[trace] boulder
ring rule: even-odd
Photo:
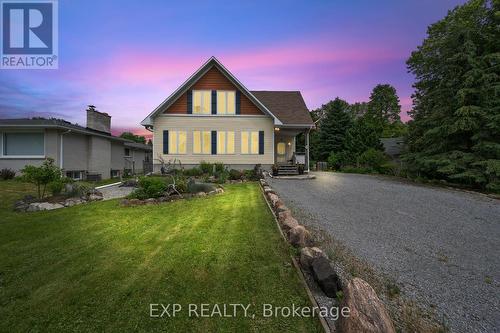
[[[217,194],[224,193],[224,189],[219,187],[220,188],[218,188],[215,190]]]
[[[292,246],[300,248],[310,246],[312,242],[312,238],[310,233],[309,232],[305,227],[301,225],[297,225],[289,230],[288,234],[289,238],[289,241]]]
[[[122,199],[120,202],[121,205],[124,206],[130,206],[130,200],[128,199]]]
[[[64,201],[64,202],[60,203],[62,204],[66,207],[69,207],[83,203],[84,201],[79,198],[69,198]]]
[[[295,218],[291,217],[289,217],[283,221],[282,224],[284,230],[287,231],[292,229],[298,226],[299,226],[298,222]]]
[[[129,205],[140,205],[144,203],[141,200],[137,199],[130,199],[129,201]]]
[[[273,193],[269,193],[268,196],[269,199],[273,207],[274,207],[277,201],[280,200],[278,196],[277,195]]]
[[[46,210],[50,210],[62,208],[64,207],[63,205],[58,203],[53,203],[44,202],[40,203],[31,203],[26,210],[26,211],[30,212]]]
[[[259,180],[261,185],[263,186],[267,186],[268,185],[266,181],[263,179],[261,179]]]
[[[203,192],[199,192],[196,194],[198,197],[202,197],[207,195],[207,193]]]
[[[284,204],[282,200],[278,200],[276,203],[275,208],[276,212],[279,214],[280,212],[289,210],[287,206]]]
[[[275,194],[276,193],[275,190],[270,187],[266,186],[265,188],[264,186],[264,190],[263,188],[265,194],[271,193]]]
[[[278,219],[281,223],[288,218],[293,217],[291,211],[287,209],[288,210],[285,210],[278,212]]]
[[[324,293],[329,297],[335,298],[337,293],[340,289],[340,283],[337,275],[327,258],[320,256],[312,261],[311,269],[314,278]]]
[[[93,194],[95,193],[88,195],[88,201],[98,201],[103,200],[103,197],[101,193],[101,195],[97,194]]]
[[[321,257],[327,258],[323,251],[320,249],[316,247],[306,247],[301,249],[300,254],[300,263],[303,268],[309,270],[311,267],[314,260]]]
[[[342,303],[343,307],[349,307],[350,311],[349,317],[340,316],[339,321],[339,327],[341,332],[352,333],[350,332],[389,333],[394,333],[395,329],[391,320],[384,306],[371,286],[366,282],[359,278],[355,278],[348,282],[347,287],[343,289],[344,297]]]
[[[198,183],[192,178],[188,181],[187,186],[188,192],[193,193],[197,193],[202,192],[207,193],[216,190],[217,186],[215,184],[211,183]]]
[[[27,210],[29,206],[30,205],[26,202],[22,200],[21,200],[14,203],[14,210],[17,212],[23,212]]]
[[[147,198],[149,199],[145,199],[144,202],[146,204],[152,204],[157,203],[157,200],[154,198]]]

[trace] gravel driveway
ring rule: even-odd
[[[321,228],[346,245],[353,253],[366,261],[379,271],[393,278],[401,288],[404,294],[425,306],[435,306],[438,315],[445,316],[445,321],[452,332],[500,332],[500,201],[478,194],[416,185],[376,176],[318,172],[316,180],[270,180],[271,185],[276,189],[286,204],[311,216],[311,220],[302,222]]]

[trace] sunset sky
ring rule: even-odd
[[[441,0],[351,1],[184,1],[176,3],[169,1],[90,1],[60,0],[59,5],[59,70],[0,70],[0,118],[20,118],[38,116],[53,116],[84,125],[86,104],[95,104],[100,111],[109,113],[112,117],[112,126],[115,134],[128,129],[142,135],[147,133],[138,123],[148,114],[213,54],[250,90],[300,90],[309,108],[314,109],[338,96],[350,102],[367,101],[372,88],[378,83],[389,83],[396,87],[404,111],[401,118],[408,119],[405,112],[410,109],[413,77],[407,73],[405,62],[410,54],[423,40],[428,25],[444,17],[448,11],[464,1]]]

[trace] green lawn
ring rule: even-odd
[[[120,208],[117,200],[95,203],[52,211],[29,213],[15,213],[11,211],[12,202],[32,190],[31,186],[13,181],[2,181],[0,187],[0,331],[21,332],[34,331],[144,331],[212,332],[222,331],[319,332],[320,325],[315,318],[262,318],[261,304],[271,303],[277,306],[310,306],[307,296],[289,259],[290,249],[280,237],[257,184],[252,183],[227,186],[226,192],[222,195],[148,206]],[[174,318],[149,318],[149,303],[180,303],[186,309],[188,303],[234,303],[253,304],[249,311],[256,314],[256,318],[188,318],[187,310],[180,313]]]

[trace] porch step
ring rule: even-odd
[[[278,176],[285,175],[297,175],[299,174],[297,165],[287,164],[283,164],[285,165],[280,165],[278,168]]]

